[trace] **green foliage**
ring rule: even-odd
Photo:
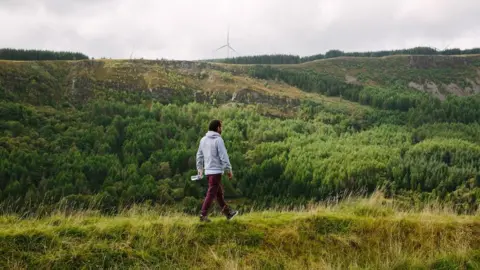
[[[0,50],[0,59],[5,60],[19,60],[28,61],[51,60],[78,60],[89,59],[89,57],[82,53],[76,52],[65,52],[61,51],[57,52],[56,51],[40,50],[29,50],[15,49],[5,48]]]
[[[308,100],[302,100],[302,105],[281,118],[269,118],[258,113],[264,110],[255,106],[226,106],[213,97],[202,104],[192,103],[193,97],[187,82],[192,78],[173,71],[160,69],[163,77],[148,76],[151,84],[169,89],[133,91],[146,85],[142,73],[149,70],[144,64],[124,63],[115,69],[104,68],[117,63],[99,63],[96,75],[85,77],[88,82],[83,87],[79,79],[76,84],[87,97],[77,99],[66,91],[65,84],[71,86],[71,77],[93,71],[81,65],[97,65],[92,61],[80,61],[74,66],[61,62],[36,62],[29,65],[12,62],[1,66],[0,137],[0,200],[5,206],[1,211],[32,211],[45,212],[57,205],[70,209],[97,208],[106,211],[113,211],[139,203],[173,205],[182,203],[187,214],[199,210],[193,205],[205,195],[206,181],[192,182],[188,179],[195,171],[195,155],[199,141],[206,131],[206,126],[212,118],[221,118],[225,124],[224,137],[236,175],[232,181],[224,180],[226,197],[255,200],[257,206],[304,204],[310,200],[320,200],[346,192],[371,192],[381,186],[392,198],[399,195],[418,196],[422,200],[438,199],[457,204],[455,210],[465,213],[473,213],[478,209],[480,182],[479,136],[480,102],[478,97],[449,97],[443,103],[418,92],[406,90],[399,86],[395,88],[354,85],[327,74],[306,70],[287,70],[263,66],[251,66],[249,75],[266,80],[280,80],[300,88],[311,95],[320,94],[342,97]],[[96,81],[102,76],[112,76],[116,80]],[[375,215],[363,209],[357,215]],[[371,106],[352,105],[345,99]],[[223,71],[227,80],[234,75]],[[125,73],[126,81],[118,80]],[[110,88],[105,82],[118,85]]]
[[[329,75],[306,70],[284,70],[267,66],[256,65],[251,67],[248,72],[249,75],[256,78],[274,80],[279,80],[308,92],[313,92],[330,96],[340,96],[345,99],[374,107],[379,109],[390,110],[395,110],[403,112],[408,112],[409,123],[415,126],[428,123],[443,122],[476,123],[480,120],[480,95],[465,97],[449,96],[445,102],[442,102],[436,98],[432,97],[427,94],[412,90],[394,89],[349,84],[341,80]]]
[[[447,122],[452,123],[462,123],[466,124],[473,123],[480,123],[480,95],[476,95],[469,97],[464,97],[450,96],[443,102],[441,102],[437,99],[431,97],[421,100],[420,104],[411,110],[409,112],[409,121],[414,125],[418,126],[423,124]]]
[[[323,199],[346,190],[371,192],[380,186],[386,186],[389,194],[413,190],[427,193],[445,200],[461,202],[458,211],[474,212],[479,199],[477,190],[480,186],[480,150],[478,146],[478,125],[435,125],[442,133],[432,134],[435,129],[421,126],[416,130],[392,124],[386,114],[374,110],[381,118],[371,118],[372,114],[357,118],[323,110],[315,110],[315,105],[306,103],[299,118],[282,120],[267,118],[256,113],[254,108],[242,109],[231,107],[218,108],[193,103],[185,105],[164,105],[154,102],[151,106],[129,105],[119,101],[92,102],[78,110],[37,107],[9,102],[0,102],[0,115],[2,122],[0,164],[2,178],[0,200],[16,209],[28,209],[41,203],[52,204],[60,203],[73,209],[96,207],[107,211],[140,202],[168,204],[183,200],[186,212],[191,213],[195,210],[194,201],[203,197],[207,183],[191,183],[188,178],[195,170],[195,156],[198,141],[206,131],[206,126],[212,117],[223,119],[225,127],[224,137],[235,172],[235,180],[226,183],[227,197],[244,197],[254,199],[266,206],[275,203]]]
[[[292,55],[276,54],[278,55],[268,55],[248,56],[238,57],[226,59],[212,60],[211,61],[226,63],[237,64],[296,64],[301,63],[301,57]]]
[[[337,96],[341,95],[348,99],[349,99],[356,95],[360,90],[362,86],[351,85],[339,80],[325,74],[321,74],[311,71],[296,71],[276,69],[270,66],[265,66],[257,65],[249,68],[248,75],[256,78],[274,80],[279,80],[308,92],[319,93],[330,96]]]
[[[222,72],[221,75],[221,79],[225,82],[233,82],[233,78],[231,73],[229,72]]]

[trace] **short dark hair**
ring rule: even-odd
[[[220,120],[214,120],[210,122],[209,127],[209,131],[214,131],[216,132],[221,125],[222,125]]]

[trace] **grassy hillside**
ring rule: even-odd
[[[270,108],[270,112],[277,116],[288,115],[305,100],[324,104],[325,106],[350,112],[367,111],[366,107],[334,97],[328,97],[307,93],[295,87],[279,82],[261,80],[249,77],[244,74],[235,74],[215,65],[204,63],[171,61],[115,60],[51,61],[32,62],[28,61],[0,61],[0,97],[5,100],[28,103],[33,105],[66,106],[73,106],[80,105],[96,100],[106,99],[113,100],[112,95],[127,95],[132,92],[139,96],[141,100],[155,100],[164,104],[168,103],[183,104],[190,102],[224,104],[232,101],[249,104],[261,104]],[[277,108],[284,108],[280,112]]]
[[[135,91],[141,93],[144,98],[153,98],[164,103],[175,103],[179,104],[193,101],[223,103],[234,101],[245,103],[262,103],[292,109],[305,100],[321,103],[348,110],[366,110],[354,99],[350,102],[344,99],[339,99],[339,94],[317,95],[306,92],[298,85],[287,84],[277,79],[268,78],[267,80],[257,76],[251,76],[251,66],[196,62],[132,60],[39,61],[41,62],[0,60],[0,86],[2,97],[15,101],[27,102],[35,105],[74,104],[83,103],[104,97],[107,90],[124,91]],[[395,56],[372,58],[341,57],[315,61],[294,65],[272,65],[275,69],[299,72],[313,71],[328,80],[351,85],[361,85],[380,88],[386,95],[408,90],[426,93],[444,100],[448,95],[461,96],[480,94],[480,55],[454,56],[436,56]],[[331,93],[328,84],[317,85],[317,93]]]
[[[369,199],[351,199],[340,204],[330,203],[293,211],[277,210],[244,213],[228,223],[221,217],[214,217],[211,224],[199,224],[196,217],[155,209],[135,208],[112,217],[98,215],[94,212],[62,212],[40,218],[22,218],[15,216],[0,216],[0,267],[12,269],[36,268],[41,269],[92,269],[105,268],[114,269],[123,268],[146,269],[245,269],[480,269],[480,216],[456,216],[438,207],[424,209],[420,211],[400,211],[396,203],[375,195]]]
[[[339,57],[306,62],[299,64],[271,65],[275,68],[293,71],[312,71],[340,81],[368,86],[376,86],[388,88],[395,92],[401,89],[410,89],[430,94],[442,100],[449,95],[462,96],[480,94],[480,55],[445,56],[437,55],[433,56],[421,55],[400,55],[398,56],[372,57]],[[249,68],[254,65],[233,65],[215,64],[231,70],[247,73]]]
[[[336,77],[346,79],[353,82],[356,80],[361,83],[386,86],[398,84],[407,85],[412,82],[422,85],[429,81],[438,85],[445,84],[445,85],[456,84],[463,89],[470,87],[471,89],[470,93],[467,91],[453,94],[469,94],[475,93],[473,89],[480,84],[480,55],[471,55],[467,56],[392,56],[377,58],[365,58],[345,57],[309,62],[298,65],[294,68],[307,69],[312,69],[318,72],[324,72]]]

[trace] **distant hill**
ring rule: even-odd
[[[267,65],[237,65],[217,63],[215,64],[234,72],[247,74],[253,70],[269,66],[270,69],[274,70],[300,74],[311,73],[333,80],[345,82],[353,85],[376,86],[391,89],[411,89],[419,92],[423,92],[443,100],[448,96],[467,96],[480,94],[480,55],[457,55],[453,56],[437,55],[399,55],[397,56],[373,57],[340,57],[311,61],[299,64]],[[327,93],[325,88],[319,90]]]
[[[373,58],[351,57],[341,57],[304,63],[299,65],[285,66],[279,67],[285,69],[291,69],[310,70],[344,80],[350,83],[357,84],[395,88],[408,88],[428,93],[443,100],[447,95],[466,96],[480,94],[480,55],[449,56],[439,55],[426,56],[424,55],[405,55],[403,56],[392,56]]]
[[[369,52],[346,52],[339,50],[331,50],[323,54],[318,54],[309,56],[301,57],[297,55],[281,54],[261,55],[243,56],[225,59],[215,59],[207,60],[205,61],[213,62],[237,64],[298,64],[316,60],[340,57],[380,57],[398,55],[469,55],[480,54],[480,48],[467,49],[463,50],[457,48],[440,51],[434,48],[428,47],[415,47],[415,48],[396,50],[373,51]]]

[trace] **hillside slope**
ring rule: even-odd
[[[338,80],[357,85],[378,86],[393,89],[410,89],[430,94],[443,100],[449,95],[462,96],[480,94],[480,55],[445,56],[437,55],[432,56],[422,55],[398,55],[396,56],[374,57],[340,57],[318,60],[297,64],[270,65],[274,68],[293,71],[312,71]],[[246,74],[253,65],[239,65],[215,63],[215,65],[234,71]]]
[[[379,186],[386,186],[391,196],[413,192],[422,193],[423,200],[438,199],[454,204],[457,211],[467,213],[477,212],[480,195],[480,151],[479,142],[480,96],[447,98],[443,103],[427,94],[401,88],[366,87],[348,83],[334,76],[301,70],[288,71],[273,67],[242,66],[174,61],[85,60],[81,61],[0,61],[0,178],[0,202],[8,203],[8,211],[20,212],[46,204],[51,208],[61,202],[81,209],[90,202],[102,199],[99,208],[105,211],[114,211],[135,202],[149,200],[153,203],[197,202],[204,194],[202,185],[185,181],[195,170],[195,155],[198,142],[212,118],[222,119],[226,125],[224,136],[237,177],[225,188],[227,196],[259,200],[267,206],[273,203],[303,203],[309,199],[320,200],[345,190],[363,190],[370,192]]]
[[[289,69],[311,69],[320,73],[325,73],[351,83],[358,83],[366,85],[377,85],[389,87],[396,86],[406,87],[420,91],[429,93],[442,99],[449,95],[466,96],[480,93],[480,55],[456,56],[391,56],[376,58],[368,58],[342,57],[330,59],[313,61],[297,65],[282,65],[279,67]]]
[[[173,103],[182,104],[194,101],[221,104],[229,102],[237,102],[249,104],[266,104],[286,109],[295,107],[305,100],[329,104],[347,109],[366,109],[359,105],[332,97],[327,97],[304,92],[297,88],[278,82],[269,82],[241,75],[235,75],[217,66],[206,63],[188,62],[183,61],[117,60],[48,61],[0,61],[0,98],[17,102],[25,102],[34,105],[58,105],[67,102],[71,104],[84,104],[92,100],[97,100],[112,95],[117,95],[122,92],[135,92],[145,99],[153,99],[164,104]]]
[[[306,93],[297,88],[274,80],[266,81],[250,77],[248,72],[251,65],[240,65],[198,62],[138,60],[93,60],[71,61],[10,61],[0,60],[0,86],[12,96],[21,96],[31,103],[41,103],[47,100],[53,100],[59,102],[61,97],[76,101],[83,101],[96,96],[95,89],[109,89],[145,92],[166,102],[170,102],[180,95],[182,100],[212,101],[214,99],[222,103],[235,100],[247,103],[257,102],[281,105],[298,105],[300,100],[327,101],[338,103],[334,98],[328,99]],[[360,57],[341,57],[288,65],[271,65],[275,68],[289,70],[313,71],[347,83],[384,87],[392,89],[407,88],[431,94],[443,100],[448,95],[466,96],[480,93],[480,55],[450,56],[415,56]]]
[[[271,211],[244,213],[228,223],[221,217],[214,217],[212,223],[202,224],[195,218],[176,213],[160,213],[154,209],[136,208],[113,217],[103,216],[93,213],[60,213],[46,217],[21,219],[14,216],[0,216],[0,267],[12,269],[34,268],[41,269],[122,269],[126,268],[145,269],[391,269],[478,269],[480,265],[480,216],[455,216],[442,211],[402,212],[377,199],[357,201],[330,206],[316,206],[300,211]]]

